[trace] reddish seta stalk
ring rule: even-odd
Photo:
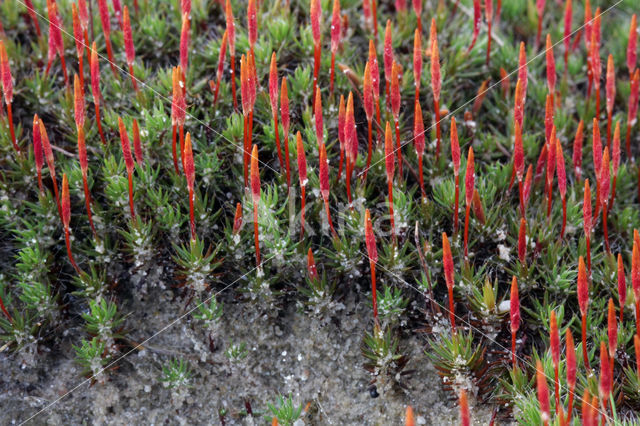
[[[546,0],[536,0],[537,22],[537,30],[535,42],[535,50],[537,51],[540,45],[541,36],[542,30],[542,23],[543,19]]]
[[[88,167],[87,151],[86,150],[84,128],[85,114],[84,88],[81,84],[79,76],[76,74],[74,77],[74,113],[77,132],[78,155],[81,168],[86,207],[89,223],[95,239],[98,240],[97,235],[92,218],[91,205],[91,197],[87,181]]]
[[[493,5],[493,0],[485,0],[485,16],[487,23],[487,40],[486,61],[486,65],[489,66],[490,62],[491,47],[492,35],[493,11],[492,9]]]
[[[566,226],[567,214],[566,191],[566,175],[564,154],[562,148],[561,144],[558,138],[555,138],[556,161],[556,165],[558,182],[558,188],[560,193],[562,204],[562,212],[563,218],[560,236],[561,240],[563,238]]]
[[[346,141],[345,132],[346,108],[345,104],[344,95],[341,94],[339,102],[338,125],[338,136],[340,148],[339,168],[338,173],[337,180],[340,181],[344,162]]]
[[[412,3],[414,11],[416,15],[417,25],[417,30],[421,35],[422,31],[422,18],[421,20],[422,12],[422,4],[423,0],[412,0]]]
[[[32,0],[25,0],[25,5],[31,21],[32,21],[37,36],[39,39],[41,35],[41,31],[38,20],[38,17],[33,5]]]
[[[393,202],[393,180],[395,169],[395,156],[393,152],[393,138],[390,124],[387,120],[385,128],[385,140],[384,144],[385,156],[385,167],[387,180],[389,209],[391,232],[394,244],[397,244],[397,237],[395,231],[395,222]]]
[[[330,78],[330,87],[329,92],[331,97],[333,97],[335,73],[335,63],[336,53],[340,45],[341,39],[341,23],[340,0],[333,0],[331,27],[331,55]]]
[[[613,377],[613,372],[615,360],[615,356],[617,347],[618,336],[617,319],[615,311],[614,303],[612,298],[610,298],[608,304],[607,326],[608,344],[608,353],[610,360],[610,376]]]
[[[603,423],[605,423],[604,418],[606,415],[612,384],[612,380],[611,365],[612,361],[609,358],[606,345],[603,340],[600,344],[600,356],[601,360],[600,365],[600,379],[598,388],[601,401],[604,409],[602,414],[603,418]]]
[[[422,113],[420,104],[416,99],[414,107],[414,143],[416,154],[418,159],[419,173],[419,180],[423,204],[426,200],[426,194],[424,186],[423,169],[423,158],[425,146],[425,136]]]
[[[351,91],[348,96],[347,102],[345,124],[346,156],[346,189],[348,201],[352,210],[353,208],[353,202],[351,192],[351,175],[357,159],[357,135],[354,114],[353,95]]]
[[[369,51],[368,64],[370,69],[372,84],[373,99],[376,113],[376,130],[378,143],[381,143],[381,123],[380,100],[380,77],[376,47],[373,40],[369,40]]]
[[[618,171],[619,167],[621,154],[620,137],[620,123],[618,119],[616,122],[613,139],[612,162],[612,167],[613,179],[611,191],[611,197],[609,201],[609,208],[612,208],[615,198],[616,192]]]
[[[510,291],[510,320],[511,342],[512,365],[514,370],[517,368],[516,345],[516,338],[517,332],[520,326],[520,322],[521,318],[520,313],[520,305],[517,280],[514,274],[512,279]]]
[[[460,150],[456,122],[455,117],[452,116],[451,121],[450,137],[451,141],[451,149],[452,161],[454,170],[455,186],[454,216],[454,234],[457,234],[459,223],[459,197],[460,189],[459,180],[460,158]]]
[[[48,46],[49,50],[48,55],[48,61],[44,76],[48,75],[51,66],[57,52],[61,61],[61,66],[63,73],[65,85],[68,89],[69,83],[64,54],[64,47],[62,35],[62,26],[57,4],[54,0],[47,0],[47,8],[49,24],[49,42]]]
[[[468,400],[467,393],[466,389],[462,388],[460,392],[459,402],[460,410],[461,426],[470,426],[471,422],[470,417],[470,413],[468,404]]]
[[[183,131],[186,118],[186,104],[183,87],[183,83],[181,78],[182,72],[180,65],[172,69],[172,106],[171,110],[172,130],[172,151],[174,167],[176,173],[179,173],[177,149],[176,148],[176,141],[177,131],[179,128],[180,134],[180,154],[183,153],[184,146],[183,137],[184,133]],[[180,158],[183,159],[182,154]]]
[[[306,186],[308,182],[307,173],[307,165],[303,142],[299,130],[296,135],[296,147],[298,168],[299,180],[301,191],[301,231],[300,235],[301,241],[304,236],[305,216],[305,212]]]
[[[455,307],[453,294],[454,278],[454,267],[450,244],[447,235],[443,231],[442,235],[443,255],[443,265],[446,284],[447,285],[449,304],[449,315],[452,331],[452,335],[456,335],[455,314]]]
[[[524,156],[522,140],[522,133],[520,125],[516,120],[515,125],[515,132],[514,155],[514,170],[518,180],[519,192],[519,199],[521,218],[525,218],[526,214],[525,213],[524,199],[523,188],[524,166]]]
[[[581,119],[578,126],[574,140],[573,145],[572,162],[575,176],[577,181],[580,182],[582,178],[582,157],[583,133],[584,123],[582,119]]]
[[[471,146],[468,153],[465,180],[465,199],[466,205],[465,216],[464,239],[464,257],[467,262],[468,260],[468,240],[469,220],[471,204],[474,190],[475,178],[474,173],[475,175],[474,156],[473,149]]]
[[[521,218],[520,223],[518,235],[518,257],[520,262],[523,267],[526,266],[526,253],[527,249],[526,232],[526,222],[525,218]]]
[[[40,194],[43,195],[44,194],[44,190],[42,182],[42,169],[44,160],[43,157],[42,141],[41,138],[39,124],[39,118],[37,114],[35,114],[33,120],[32,130],[33,140],[33,144],[34,160],[36,168],[37,174],[37,178],[39,189]]]
[[[96,46],[96,42],[94,41],[91,46],[90,65],[91,83],[92,93],[94,101],[95,119],[99,133],[103,146],[106,146],[106,139],[103,132],[100,114],[100,104],[101,100],[100,83],[100,75],[99,64]]]
[[[430,30],[431,48],[430,62],[431,66],[431,85],[433,94],[436,132],[436,161],[439,157],[441,142],[440,93],[441,95],[441,74],[440,67],[439,50],[437,36],[437,28],[435,18],[432,18],[431,26]],[[486,2],[491,5],[491,0]]]
[[[414,33],[413,56],[413,69],[414,83],[415,89],[414,102],[419,102],[419,95],[421,83],[422,65],[422,57],[423,53],[422,50],[421,33],[416,29]]]
[[[127,131],[121,117],[118,117],[118,124],[121,142],[123,157],[124,159],[128,177],[129,195],[129,201],[130,213],[132,222],[135,222],[134,196],[133,191],[133,179],[132,181],[134,166],[134,162],[131,151],[131,147]]]
[[[188,131],[185,138],[184,163],[184,170],[187,181],[189,201],[191,241],[195,242],[197,237],[196,232],[194,213],[194,193],[195,171],[191,137]]]
[[[582,345],[583,359],[585,367],[590,370],[586,341],[587,326],[587,314],[589,299],[589,289],[588,291],[589,284],[584,262],[583,257],[579,256],[579,262],[577,284],[577,292],[580,311],[581,315],[582,335]]]
[[[70,230],[69,226],[70,222],[70,205],[69,188],[68,181],[66,173],[64,173],[62,181],[62,202],[61,200],[62,218],[65,235],[65,241],[67,252],[70,262],[78,275],[82,275],[82,271],[78,266],[72,254],[71,247],[70,234]]]
[[[260,180],[258,160],[258,152],[257,145],[253,145],[251,156],[251,190],[253,206],[254,237],[255,250],[256,254],[256,266],[259,270],[261,267],[261,262],[259,242],[258,210],[258,208],[261,196]]]
[[[378,258],[375,237],[370,216],[370,212],[367,208],[365,211],[365,240],[371,272],[372,300],[375,329],[378,333],[380,330],[380,325],[378,315],[377,301],[375,268]]]
[[[84,71],[83,67],[84,51],[83,42],[84,40],[83,31],[78,12],[78,8],[75,3],[72,3],[72,14],[73,36],[75,43],[76,47],[76,51],[78,62],[78,74],[80,79],[80,83],[84,88]]]
[[[62,219],[62,212],[55,170],[54,157],[47,133],[42,120],[40,118],[39,123],[39,127],[42,145],[50,175],[53,185],[56,204],[58,209],[59,215]]]

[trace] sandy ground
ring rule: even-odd
[[[150,424],[221,424],[218,413],[224,408],[226,425],[269,424],[267,403],[274,403],[278,394],[291,395],[297,404],[308,405],[308,410],[299,425],[402,425],[407,404],[414,406],[418,424],[438,425],[458,423],[458,407],[442,389],[439,378],[424,353],[424,336],[418,333],[403,336],[401,345],[411,357],[407,369],[416,371],[403,381],[404,387],[384,392],[374,399],[369,390],[370,375],[362,367],[364,359],[360,350],[365,329],[370,325],[370,309],[352,293],[344,303],[335,302],[335,316],[322,320],[298,306],[285,306],[275,318],[260,314],[261,308],[230,289],[219,297],[224,303],[223,322],[215,332],[215,347],[212,352],[202,323],[187,315],[146,343],[144,349],[133,351],[117,363],[117,369],[108,372],[106,383],[84,384],[72,348],[84,335],[81,319],[71,317],[59,325],[65,331],[52,333],[62,338],[38,346],[38,353],[30,353],[34,345],[18,353],[5,351],[0,356],[0,424],[19,424],[42,409],[30,424],[112,424],[117,425]],[[174,290],[153,287],[145,298],[135,297],[121,303],[121,311],[132,313],[125,322],[131,340],[139,343],[184,314],[185,299],[175,298]],[[186,359],[193,374],[189,386],[175,391],[164,387],[160,380],[162,364],[175,357]],[[224,353],[232,342],[246,342],[248,356],[240,362],[231,362]],[[490,408],[471,408],[476,424],[488,424]],[[254,416],[246,415],[245,401],[249,403]],[[130,351],[131,347],[121,347],[121,354]]]

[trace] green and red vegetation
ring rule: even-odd
[[[0,76],[4,109],[0,113],[0,231],[2,252],[0,282],[0,356],[29,352],[35,361],[73,348],[81,371],[95,384],[122,373],[113,367],[135,350],[147,349],[160,357],[181,354],[220,383],[230,374],[207,356],[224,353],[234,374],[262,374],[241,361],[278,340],[293,315],[310,316],[312,324],[298,354],[324,349],[333,333],[357,333],[356,357],[364,364],[360,385],[408,425],[431,407],[413,393],[412,381],[437,373],[456,422],[540,424],[623,424],[637,420],[640,404],[640,183],[638,115],[640,70],[637,66],[637,6],[632,2],[574,2],[412,1],[412,14],[403,0],[392,3],[306,0],[198,2],[42,0],[0,3]],[[293,424],[301,416],[323,425],[322,394],[306,395],[299,387],[296,395],[316,401],[312,411],[281,396],[265,418],[273,424]],[[248,350],[215,334],[222,327],[230,327],[218,298],[243,319],[250,311],[252,328],[266,334]],[[171,352],[146,343],[187,317],[191,342]],[[163,369],[163,383],[189,391],[190,370],[179,360]],[[170,313],[172,322],[156,334],[136,334],[142,320],[157,308]],[[220,422],[254,416],[248,399],[233,395],[231,412],[217,411]],[[205,322],[204,355],[190,353]],[[358,422],[377,423],[366,410],[360,410]],[[460,197],[464,197],[464,229],[460,231]],[[107,61],[114,75],[99,74]],[[148,300],[170,301],[159,308]]]

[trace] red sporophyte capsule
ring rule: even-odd
[[[250,109],[250,97],[248,87],[248,69],[246,56],[242,54],[240,62],[240,76],[241,94],[242,110],[244,117],[248,116]]]
[[[527,246],[526,237],[526,220],[523,218],[521,218],[520,222],[518,238],[518,256],[521,263],[524,264],[526,259],[526,250]]]
[[[630,126],[634,125],[637,120],[638,102],[639,98],[640,78],[640,69],[636,69],[633,75],[628,103],[628,125]]]
[[[433,96],[435,100],[440,100],[441,84],[441,77],[440,64],[438,43],[437,36],[437,28],[435,23],[435,19],[432,19],[430,35],[431,41],[431,56],[430,60],[431,66],[431,84],[432,88]]]
[[[182,13],[186,13],[189,17],[191,10],[191,0],[182,0],[180,1],[181,5],[181,9]]]
[[[514,123],[519,123],[521,127],[523,122],[524,116],[524,104],[523,100],[524,98],[523,89],[523,85],[519,78],[516,83],[515,91],[514,96]]]
[[[347,155],[351,160],[354,165],[357,158],[358,148],[358,144],[357,137],[355,120],[354,115],[354,111],[353,96],[351,91],[348,96],[347,103],[346,112],[345,129],[345,133],[347,145]]]
[[[618,173],[618,167],[619,169],[621,151],[620,142],[620,122],[616,121],[613,139],[612,158],[612,164],[613,174],[615,178]],[[615,184],[613,191],[615,194]]]
[[[640,250],[636,241],[634,240],[632,252],[632,264],[631,273],[632,287],[636,304],[637,305],[640,300]]]
[[[233,13],[231,4],[230,0],[226,0],[225,5],[225,17],[226,29],[228,37],[230,55],[232,58],[235,57],[235,26]]]
[[[90,72],[91,76],[91,87],[95,105],[99,105],[101,96],[100,89],[100,78],[99,63],[96,46],[96,42],[94,41],[91,48]]]
[[[340,4],[340,0],[334,0],[332,8],[331,33],[331,45],[330,49],[333,53],[337,52],[341,39],[341,25]]]
[[[479,32],[480,23],[481,17],[481,7],[480,0],[473,0],[473,32],[472,41],[470,45],[467,50],[467,53],[472,50],[476,42]]]
[[[5,102],[7,105],[12,103],[13,93],[13,83],[11,71],[4,41],[0,40],[0,74],[2,82],[2,86],[4,97]]]
[[[319,151],[319,181],[320,191],[322,196],[324,200],[328,200],[330,190],[329,181],[329,173],[327,157],[326,148],[324,143],[321,143]]]
[[[536,374],[537,394],[540,407],[540,411],[542,420],[545,425],[547,425],[549,421],[550,417],[549,404],[549,392],[547,383],[543,368],[540,360],[536,360]]]
[[[218,91],[220,82],[224,71],[224,60],[226,56],[226,52],[228,43],[228,34],[227,30],[224,30],[220,45],[218,60],[216,75],[216,84],[214,96],[214,105],[217,100]]]
[[[182,15],[182,22],[180,42],[180,64],[182,71],[185,75],[187,71],[188,61],[188,54],[190,34],[190,19],[186,13]]]
[[[583,227],[585,235],[588,239],[590,237],[592,226],[592,216],[591,197],[591,193],[588,179],[585,180],[583,203]]]
[[[300,186],[304,187],[308,184],[307,173],[307,165],[302,138],[299,130],[296,135],[296,142],[297,158],[299,177]]]
[[[451,131],[450,129],[451,134],[450,139],[451,137],[451,149],[452,159],[454,170],[454,174],[456,177],[459,173],[460,163],[460,150],[458,136],[457,127],[455,117],[451,117]]]
[[[368,121],[371,121],[373,116],[374,108],[372,80],[369,64],[368,61],[365,66],[364,76],[363,81],[363,105],[365,110],[366,116]]]
[[[560,359],[560,344],[557,319],[555,311],[551,311],[550,320],[550,344],[552,360],[555,369],[558,367]]]
[[[566,368],[567,384],[571,390],[575,387],[576,381],[576,375],[577,371],[576,362],[576,356],[574,340],[571,331],[569,327],[567,327],[565,337],[566,342],[565,349]]]
[[[546,62],[547,84],[550,93],[552,94],[555,92],[556,80],[556,68],[554,55],[553,51],[553,47],[550,34],[547,34],[546,41]]]
[[[414,107],[414,144],[417,156],[422,157],[424,153],[425,145],[425,134],[423,122],[423,116],[421,107],[419,102],[416,99]]]
[[[287,81],[286,76],[282,78],[280,93],[280,107],[281,119],[284,132],[284,135],[287,136],[289,131],[290,119],[289,101],[288,94]],[[288,145],[286,136],[285,138],[285,146]]]
[[[307,270],[309,275],[309,279],[314,282],[318,282],[319,278],[316,265],[314,258],[313,253],[311,248],[308,249],[307,258]]]
[[[233,235],[237,235],[241,229],[243,225],[242,203],[238,202],[236,206],[233,223],[233,227],[232,232]]]
[[[608,114],[611,114],[613,110],[613,106],[615,98],[616,91],[615,82],[615,71],[613,57],[610,53],[607,61],[606,84],[606,109]]]
[[[607,349],[603,340],[600,345],[600,358],[601,356],[600,371],[599,394],[601,399],[605,404],[609,400],[609,396],[611,391],[612,383],[610,364],[611,361],[607,353]]]
[[[506,71],[502,66],[500,69],[500,80],[503,96],[505,99],[509,96],[510,90],[510,83],[509,76]]]
[[[184,125],[186,118],[186,103],[184,93],[184,89],[181,77],[183,71],[180,65],[174,67],[172,75],[172,115],[172,125]]]
[[[385,77],[387,84],[391,83],[392,68],[394,60],[393,56],[392,33],[391,21],[392,20],[388,19],[386,24],[384,42],[384,48],[383,57]]]
[[[414,33],[413,56],[413,72],[415,85],[417,94],[420,87],[421,80],[422,66],[422,50],[421,35],[416,28]]]
[[[613,299],[610,297],[608,304],[608,326],[607,330],[608,336],[608,353],[610,358],[612,362],[615,357],[615,352],[616,352],[618,336],[617,321]]]
[[[545,143],[549,144],[551,136],[551,132],[554,125],[554,111],[553,96],[549,92],[546,97],[545,108]]]
[[[393,61],[391,77],[390,98],[393,117],[397,121],[399,117],[400,105],[401,98],[400,93],[400,85],[399,81],[400,75],[400,66],[397,62]]]
[[[72,14],[73,36],[75,41],[76,49],[76,53],[79,59],[83,54],[83,42],[84,40],[82,24],[81,24],[78,13],[78,9],[75,3],[72,3]]]
[[[579,306],[580,311],[582,316],[586,316],[589,301],[588,286],[589,286],[587,274],[583,258],[581,255],[579,258],[578,274],[577,283],[577,291]]]
[[[469,149],[467,161],[465,180],[465,201],[467,205],[471,204],[475,182],[475,169],[473,148],[471,146]]]
[[[517,279],[514,275],[511,282],[510,297],[510,329],[512,333],[516,333],[520,326],[521,317],[520,314],[520,307],[518,287]]]
[[[128,7],[125,4],[123,12],[123,37],[124,41],[125,49],[126,60],[127,64],[131,66],[135,60],[135,52],[133,40]]]
[[[633,75],[636,67],[637,55],[637,19],[636,14],[633,14],[631,20],[629,31],[628,43],[627,50],[627,64],[629,75]]]
[[[460,410],[461,426],[470,426],[470,415],[468,403],[467,391],[463,388],[460,392],[460,396],[459,400]]]
[[[127,132],[127,130],[121,118],[122,117],[118,117],[118,124],[121,142],[122,150],[126,168],[128,173],[131,174],[134,168],[134,163],[131,151],[130,141]]]
[[[528,200],[529,201],[532,184],[533,166],[530,164],[527,170],[525,177],[523,188],[523,196],[525,208],[528,204]]]
[[[560,142],[558,138],[555,139],[556,161],[557,169],[558,185],[559,191],[563,200],[565,199],[566,195],[566,178],[565,163],[564,154]]]
[[[323,111],[322,113],[323,108],[322,106],[321,91],[317,89],[316,96],[314,106],[314,113],[315,123],[316,137],[318,145],[319,146],[323,144]]]
[[[77,129],[84,127],[85,117],[85,110],[84,91],[84,87],[81,85],[80,80],[77,74],[74,75],[74,117]]]
[[[252,198],[254,203],[257,204],[260,199],[260,178],[258,162],[258,152],[257,145],[254,144],[252,149],[251,158],[251,184]]]
[[[277,113],[278,103],[278,81],[277,66],[276,55],[275,50],[272,54],[271,58],[269,76],[269,94],[271,110],[274,117]]]
[[[184,170],[187,181],[188,188],[192,191],[194,186],[195,178],[195,171],[192,147],[191,137],[189,132],[187,132],[185,138],[184,157]]]
[[[64,54],[64,48],[62,34],[61,30],[62,26],[60,22],[60,18],[57,3],[53,0],[48,0],[47,5],[49,22],[50,24],[50,36],[53,38],[55,46],[59,55],[62,57]]]
[[[573,144],[573,150],[572,161],[574,169],[574,173],[577,179],[580,180],[582,173],[582,157],[583,133],[584,124],[583,120],[580,120],[576,133]]]
[[[522,87],[522,94],[521,101],[523,105],[525,101],[526,97],[528,81],[528,73],[526,53],[524,41],[520,43],[519,56],[518,79],[521,83]]]
[[[311,0],[310,5],[310,15],[312,34],[314,40],[314,44],[318,45],[321,41],[322,34],[321,33],[321,17],[322,13],[321,4],[320,0]],[[256,0],[250,0],[251,2]]]
[[[367,208],[365,211],[365,239],[368,256],[371,263],[377,263],[378,259],[375,237],[370,216],[370,212]]]
[[[78,13],[80,22],[82,26],[83,31],[84,30],[88,29],[89,22],[89,18],[88,9],[86,4],[86,0],[78,0]]]
[[[565,65],[565,69],[567,69],[568,56],[570,49],[571,34],[572,20],[572,0],[565,0],[564,26],[563,39],[564,49]]]
[[[136,163],[141,166],[143,165],[143,153],[141,143],[141,138],[140,131],[137,119],[135,117],[133,120],[133,128],[132,130],[133,134],[133,138],[134,152]]]
[[[413,410],[411,406],[407,406],[406,410],[405,419],[405,426],[415,426],[415,424]]]
[[[70,201],[68,179],[66,174],[64,172],[62,182],[62,197],[61,201],[62,219],[65,229],[69,229],[70,219]]]
[[[600,174],[600,183],[599,185],[601,202],[606,205],[608,203],[610,187],[610,170],[609,151],[608,147],[605,147],[603,156],[602,161],[602,166]]]
[[[345,132],[346,110],[344,95],[341,94],[340,96],[338,118],[338,137],[341,151],[343,151],[346,140]]]
[[[39,118],[37,114],[35,114],[33,120],[32,132],[33,138],[33,143],[34,159],[37,171],[38,176],[38,180],[41,191],[42,190],[41,183],[41,172],[43,164],[44,159],[43,158],[42,143],[39,125]]]
[[[88,162],[86,146],[85,139],[84,130],[81,128],[79,128],[77,141],[78,147],[78,153],[79,161],[82,173],[86,175],[88,168]]]
[[[387,178],[390,183],[393,179],[395,168],[395,156],[393,150],[393,143],[391,125],[387,120],[385,131],[385,143],[384,147],[385,151],[385,165]]]
[[[636,362],[637,373],[639,378],[640,378],[640,336],[636,333],[634,336],[634,347]]]
[[[618,290],[619,306],[621,318],[621,322],[622,320],[623,311],[626,303],[626,294],[627,292],[625,271],[622,257],[620,253],[618,253],[617,260],[617,268]]]
[[[109,37],[110,33],[110,19],[108,5],[106,0],[97,0],[98,4],[99,13],[105,39]]]
[[[520,124],[517,121],[515,124],[515,135],[514,158],[514,164],[518,181],[522,181],[524,174],[524,156],[522,140],[522,133]]]
[[[39,125],[41,138],[43,150],[45,154],[45,157],[50,174],[53,181],[55,182],[55,170],[54,157],[46,129],[42,120],[40,118]]]
[[[454,267],[452,255],[449,241],[446,233],[442,232],[443,256],[443,264],[445,276],[445,280],[448,288],[453,288],[454,284]]]
[[[380,79],[376,48],[375,47],[374,41],[370,39],[369,42],[369,49],[368,64],[370,69],[372,84],[372,89],[374,100],[376,104],[379,99],[379,81]]]

